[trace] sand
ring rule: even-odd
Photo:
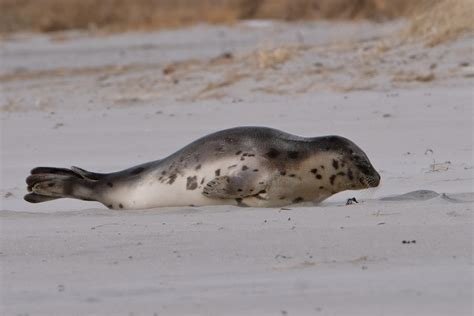
[[[473,310],[473,242],[474,164],[473,147],[472,36],[428,49],[421,43],[399,43],[394,35],[404,22],[373,26],[369,23],[343,24],[319,23],[291,24],[256,22],[227,27],[198,27],[174,31],[88,37],[80,33],[65,33],[61,38],[26,34],[3,41],[1,73],[1,250],[1,315],[454,315],[471,315]],[[304,136],[336,134],[348,137],[363,148],[383,178],[377,190],[341,192],[319,205],[261,209],[224,206],[160,208],[140,211],[110,211],[98,203],[65,199],[42,204],[28,204],[21,199],[26,192],[24,180],[32,167],[43,165],[68,167],[74,165],[95,171],[110,172],[166,156],[194,139],[216,130],[243,125],[269,126]],[[346,205],[347,198],[356,197],[358,204]],[[272,60],[269,67],[261,63],[261,57]]]

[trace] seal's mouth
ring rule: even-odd
[[[376,171],[375,174],[372,176],[367,176],[366,175],[365,180],[367,187],[367,188],[371,188],[378,187],[380,183],[381,178],[379,174]]]
[[[373,170],[369,173],[371,174],[364,174],[359,178],[359,182],[361,183],[364,188],[374,188],[379,186],[381,179],[380,175],[374,170]]]

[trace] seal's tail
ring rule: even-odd
[[[105,174],[92,173],[76,167],[72,167],[71,169],[46,167],[38,167],[31,170],[31,175],[27,177],[26,182],[28,186],[27,188],[30,193],[24,196],[25,200],[32,203],[37,203],[44,202],[61,198],[74,198],[84,200],[95,200],[94,195],[94,187],[97,181],[101,179]]]

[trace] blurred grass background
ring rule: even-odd
[[[409,18],[412,23],[407,32],[408,35],[422,36],[434,36],[433,45],[465,31],[474,29],[473,16],[474,0],[0,0],[0,33],[7,34],[21,31],[38,32],[50,32],[77,29],[106,32],[117,32],[181,27],[199,23],[222,24],[230,24],[247,19],[271,19],[289,21],[324,19],[339,20],[360,20],[364,19],[382,21],[403,17]]]

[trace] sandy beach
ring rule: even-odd
[[[457,315],[473,315],[473,206],[474,200],[473,97],[474,59],[472,53],[472,34],[427,49],[425,43],[405,41],[398,35],[405,21],[378,24],[366,22],[348,23],[316,22],[292,23],[249,21],[230,27],[200,25],[188,28],[157,32],[88,36],[80,32],[63,32],[60,36],[24,34],[2,40],[0,77],[1,149],[1,251],[1,315]],[[281,208],[243,208],[227,206],[161,208],[136,211],[111,211],[98,203],[65,199],[32,205],[22,200],[26,190],[25,178],[35,166],[80,167],[97,172],[111,172],[164,157],[203,135],[234,126],[269,126],[302,136],[343,135],[363,148],[382,177],[382,185],[374,190],[341,192],[317,206],[297,205]],[[356,197],[358,204],[346,205],[347,198]]]

